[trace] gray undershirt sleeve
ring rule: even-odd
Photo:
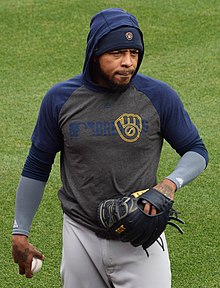
[[[42,199],[42,198],[46,184],[46,182],[36,180],[22,176],[21,177],[18,186],[16,194],[15,212],[15,216],[13,230],[13,234],[29,235],[31,225],[36,212]]]
[[[189,183],[198,176],[199,176],[206,167],[206,162],[205,158],[198,153],[191,151],[187,151],[181,158],[174,170],[169,176],[165,177],[175,183],[177,187],[177,189],[179,189]]]

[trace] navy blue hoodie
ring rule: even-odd
[[[90,66],[95,47],[100,39],[109,32],[119,27],[128,26],[139,29],[136,19],[128,13],[120,9],[112,8],[103,11],[94,16],[91,22],[91,29],[89,34],[83,73],[63,82],[57,84],[48,91],[43,100],[36,125],[32,137],[32,146],[22,173],[23,176],[42,181],[47,181],[56,153],[61,151],[61,159],[60,163],[62,186],[59,192],[59,197],[63,211],[73,219],[104,237],[109,237],[105,230],[99,227],[96,219],[97,213],[97,207],[100,201],[119,195],[128,195],[133,192],[154,186],[157,182],[157,171],[164,138],[181,156],[188,151],[194,151],[200,154],[207,160],[207,152],[195,126],[192,122],[176,92],[165,83],[138,73],[133,78],[130,86],[125,92],[115,93],[92,82],[90,72]],[[141,52],[139,62],[139,67],[143,56]]]

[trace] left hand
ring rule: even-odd
[[[177,188],[175,183],[170,180],[165,178],[162,182],[159,183],[155,186],[153,188],[160,192],[172,200],[174,200],[174,194]],[[145,204],[144,211],[144,212],[150,215],[156,215],[157,213],[156,209],[148,202]]]

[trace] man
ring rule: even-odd
[[[148,248],[148,258],[142,247],[136,247],[112,238],[108,231],[99,225],[97,219],[97,207],[101,201],[120,195],[130,195],[132,192],[152,187],[173,200],[175,191],[195,179],[205,168],[208,162],[207,151],[195,127],[184,108],[182,103],[176,92],[164,83],[138,73],[144,53],[144,46],[142,33],[134,16],[118,8],[101,11],[92,18],[88,39],[83,73],[65,82],[59,83],[49,90],[43,100],[36,125],[32,137],[32,143],[17,190],[15,216],[12,244],[14,261],[19,264],[19,273],[32,278],[31,265],[33,256],[43,260],[43,254],[38,251],[28,242],[28,238],[32,220],[39,206],[51,169],[56,153],[61,151],[61,171],[62,187],[58,193],[63,211],[63,250],[61,268],[63,287],[92,288],[116,287],[161,288],[171,287],[170,263],[165,236],[161,234],[160,245],[156,242]],[[163,140],[164,138],[181,157],[174,171],[157,184],[156,176]],[[145,213],[156,215],[156,210],[149,202],[144,205]]]

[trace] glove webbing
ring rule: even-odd
[[[182,219],[178,218],[178,215],[182,213],[180,212],[178,212],[172,208],[170,212],[170,215],[169,220],[167,224],[171,225],[172,226],[178,230],[181,234],[184,234],[184,232],[181,227],[177,224],[171,221],[172,220],[176,221],[182,224],[186,224],[185,223]],[[160,247],[161,247],[164,252],[165,250],[164,243],[162,237],[160,236],[156,241]],[[147,249],[144,244],[142,246],[147,255],[147,257],[149,257],[149,253]]]

